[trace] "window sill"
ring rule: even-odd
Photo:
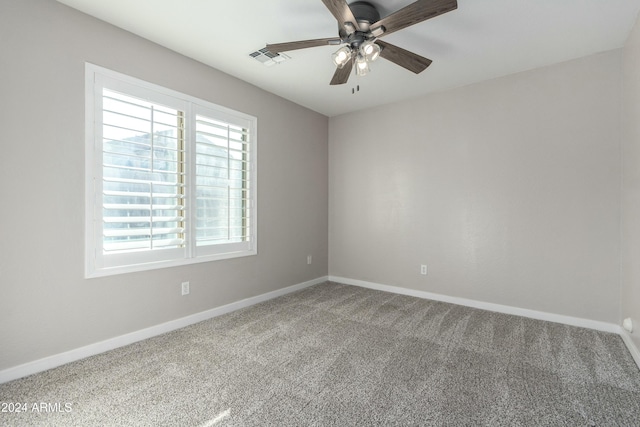
[[[250,251],[234,252],[202,256],[193,258],[177,259],[164,261],[150,262],[139,264],[133,264],[125,266],[98,268],[91,266],[86,266],[85,279],[97,278],[136,272],[148,271],[166,268],[189,265],[207,262],[244,257],[253,256],[257,255],[257,250],[248,250]]]

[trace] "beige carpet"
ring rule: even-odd
[[[24,402],[28,411],[20,413],[0,413],[0,426],[111,426],[200,426],[325,425],[544,426],[640,426],[640,372],[617,335],[333,283],[326,283],[167,334],[0,386],[0,402]],[[46,411],[33,410],[33,404],[45,403]]]

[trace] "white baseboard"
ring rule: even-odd
[[[640,350],[635,344],[630,334],[624,329],[620,325],[619,330],[619,334],[623,340],[634,360],[640,369]]]
[[[215,317],[278,297],[327,281],[329,277],[326,276],[235,302],[154,326],[116,337],[24,364],[0,371],[0,384],[53,368],[143,340],[178,329]]]
[[[485,302],[433,293],[394,286],[381,284],[336,276],[329,276],[329,281],[350,285],[363,287],[372,289],[449,303],[486,310],[491,311],[558,323],[618,334],[623,340],[637,366],[640,370],[640,350],[635,344],[629,333],[620,326],[616,324],[592,320],[521,308]]]
[[[485,302],[433,293],[394,286],[381,284],[336,276],[329,276],[329,281],[350,285],[357,286],[394,293],[450,303],[480,309],[558,323],[618,334],[622,339],[636,364],[640,370],[640,350],[635,344],[631,336],[622,326],[611,323],[603,322],[533,310],[509,306]]]
[[[329,276],[330,281],[384,291],[438,301],[496,312],[515,315],[530,318],[592,329],[607,332],[618,333],[620,328],[615,324],[568,316],[509,306],[479,301],[433,293],[429,292],[370,282],[340,277]]]

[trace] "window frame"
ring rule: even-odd
[[[185,265],[255,255],[257,251],[257,118],[192,96],[92,64],[86,62],[85,67],[85,278],[99,277]],[[184,135],[185,231],[185,247],[179,248],[126,252],[104,255],[102,244],[103,240],[102,187],[103,176],[102,103],[103,89],[115,91],[157,104],[161,104],[184,112]],[[242,224],[250,230],[249,240],[239,243],[226,243],[199,247],[196,242],[196,183],[195,179],[196,141],[195,121],[198,114],[248,130],[249,137],[248,182],[248,199],[249,219]]]

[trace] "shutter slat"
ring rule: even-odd
[[[103,193],[106,196],[136,197],[162,198],[172,198],[183,199],[186,197],[182,194],[168,193],[152,193],[140,192],[118,191],[104,190]]]
[[[235,229],[239,230],[243,230],[241,226],[235,227],[228,227],[224,226],[226,227],[201,227],[198,229],[205,231],[211,231],[230,230]]]
[[[160,181],[152,180],[146,180],[130,178],[110,177],[104,177],[103,180],[105,182],[117,183],[130,184],[149,184],[155,186],[166,186],[173,187],[184,188],[184,184],[178,182],[176,183]],[[184,173],[182,173],[177,176],[184,176]]]
[[[185,220],[185,218],[181,216],[154,217],[144,216],[146,217],[135,217],[129,216],[127,217],[104,217],[102,222],[111,224],[114,223],[146,223],[150,222],[154,223],[171,222],[181,222]]]
[[[185,207],[180,205],[165,205],[155,204],[151,205],[145,204],[103,204],[103,208],[109,210],[146,210],[178,210],[180,211],[185,209]]]
[[[146,228],[124,229],[105,229],[103,233],[104,237],[123,237],[146,236],[156,236],[170,234],[180,234],[184,232],[184,228],[175,228]]]

